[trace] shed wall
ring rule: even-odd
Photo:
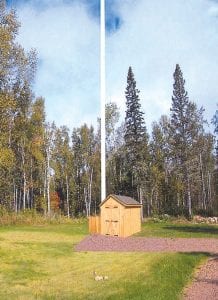
[[[125,207],[124,210],[124,214],[123,218],[124,222],[123,231],[123,236],[125,237],[129,236],[133,234],[141,231],[141,212],[140,214],[141,208],[139,207]]]
[[[140,231],[141,231],[141,212],[140,214],[141,208],[139,207],[127,207],[121,204],[117,201],[111,197],[106,201],[106,202],[102,204],[101,209],[101,234],[105,235],[125,237],[129,236]]]

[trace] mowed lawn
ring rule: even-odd
[[[155,223],[154,221],[143,222],[141,232],[135,235],[149,237],[158,237],[181,238],[218,238],[218,225],[204,224],[195,224],[188,222],[181,223],[176,222],[164,221]]]
[[[59,299],[100,299],[168,299],[179,299],[184,286],[192,279],[194,269],[206,260],[207,254],[157,253],[133,253],[81,252],[74,252],[74,246],[87,235],[87,223],[83,221],[70,224],[35,226],[16,226],[0,227],[0,299]],[[99,275],[108,275],[108,281],[95,281],[93,274],[94,270]],[[149,236],[153,225],[147,225]],[[174,230],[175,236],[179,232]],[[144,224],[143,231],[146,228]]]

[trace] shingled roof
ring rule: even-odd
[[[107,201],[107,199],[111,197],[118,201],[120,203],[124,205],[125,206],[141,206],[141,204],[137,201],[132,198],[127,196],[124,196],[112,194],[108,196],[100,205],[100,206]]]

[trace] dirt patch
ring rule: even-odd
[[[80,242],[75,248],[76,251],[117,251],[130,252],[134,251],[145,252],[205,252],[213,254],[218,254],[218,239],[210,238],[155,238],[133,237],[124,238],[98,235],[90,235]]]
[[[194,280],[191,285],[186,288],[184,294],[184,300],[214,300],[218,299],[218,256],[216,257],[208,260],[208,261],[196,274]]]

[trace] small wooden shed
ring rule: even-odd
[[[101,216],[101,234],[104,235],[126,237],[138,232],[141,231],[141,204],[130,197],[111,194],[100,204]]]

